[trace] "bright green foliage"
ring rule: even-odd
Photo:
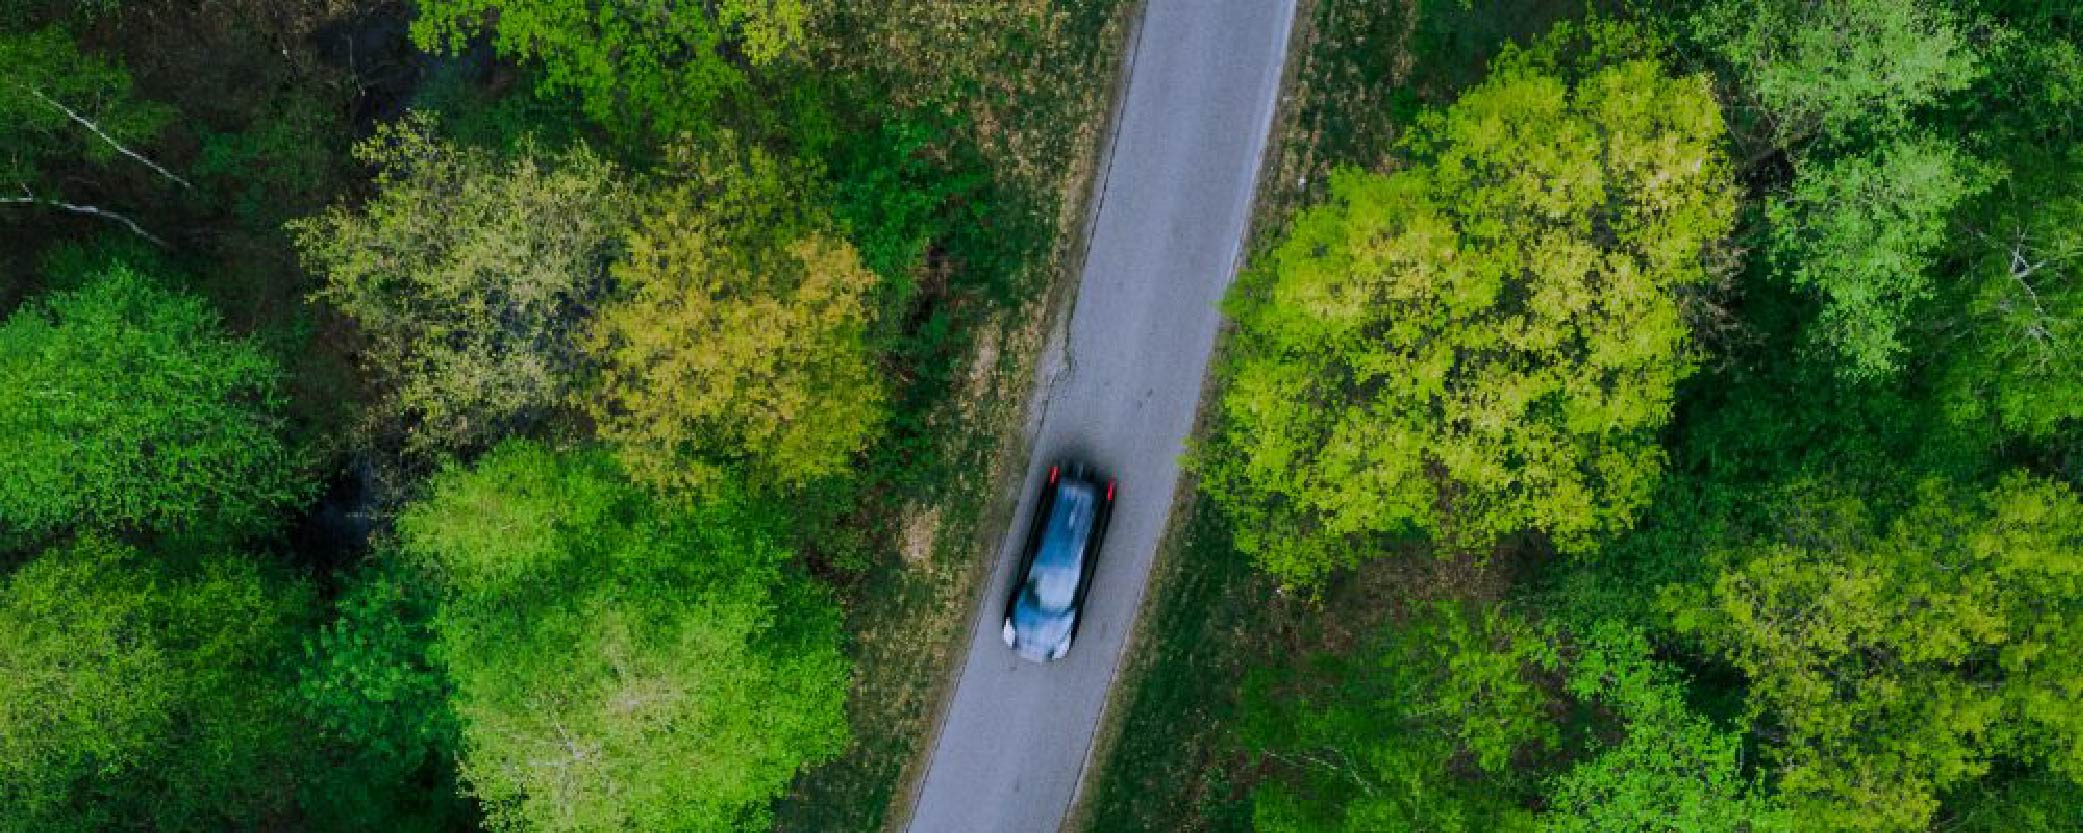
[[[151,139],[171,116],[166,107],[134,98],[129,74],[119,66],[80,51],[68,33],[55,27],[24,33],[0,32],[0,181],[11,191],[19,190],[17,183],[36,184],[47,162],[80,157],[101,165],[118,158],[117,149],[66,114],[65,108],[92,122],[114,141],[129,145]]]
[[[246,829],[283,808],[301,741],[286,689],[285,670],[311,597],[304,588],[266,579],[254,561],[239,557],[212,557],[176,568],[103,538],[91,536],[41,555],[8,578],[0,596],[0,830],[44,833],[120,829],[187,831]]]
[[[1231,306],[1239,331],[1224,405],[1230,436],[1210,460],[1210,492],[1239,520],[1239,544],[1285,581],[1306,585],[1371,551],[1369,535],[1418,530],[1453,548],[1483,549],[1516,532],[1543,532],[1565,550],[1584,551],[1600,534],[1624,528],[1651,491],[1663,458],[1653,435],[1669,418],[1673,386],[1692,369],[1682,294],[1708,279],[1703,259],[1732,226],[1734,192],[1719,145],[1723,123],[1704,78],[1672,78],[1653,60],[1617,53],[1570,85],[1542,50],[1502,55],[1489,78],[1449,109],[1426,117],[1406,140],[1418,163],[1388,176],[1343,172],[1333,178],[1331,203],[1303,213],[1270,256],[1246,278]],[[1634,41],[1623,28],[1600,26],[1594,39],[1612,49]]]
[[[406,553],[448,579],[448,595],[434,623],[438,656],[449,670],[463,743],[461,771],[471,793],[484,803],[489,825],[499,830],[739,830],[765,827],[768,804],[803,766],[831,758],[846,744],[844,706],[850,668],[838,649],[838,616],[828,597],[784,569],[787,555],[771,542],[760,519],[723,489],[684,512],[659,503],[620,475],[611,459],[592,451],[559,453],[534,445],[511,443],[496,448],[474,470],[451,469],[437,478],[433,496],[409,509],[399,522]]]
[[[537,90],[544,97],[578,96],[590,118],[619,133],[665,135],[706,129],[719,103],[744,90],[746,68],[732,54],[754,67],[772,64],[802,42],[810,7],[801,0],[733,0],[696,4],[666,4],[637,0],[420,0],[411,35],[423,49],[458,53],[488,29],[501,56],[539,63],[543,73]]]
[[[1552,749],[1557,743],[1554,725],[1543,712],[1552,697],[1530,679],[1535,670],[1553,672],[1560,661],[1547,635],[1494,608],[1484,608],[1473,617],[1457,607],[1443,605],[1436,611],[1437,621],[1417,629],[1426,643],[1406,646],[1404,657],[1384,657],[1383,662],[1413,661],[1421,668],[1437,669],[1417,707],[1449,718],[1447,732],[1484,772],[1504,772],[1516,750],[1529,746]]]
[[[178,659],[166,656],[157,644],[131,636],[154,628],[159,600],[148,582],[109,580],[130,553],[113,543],[91,538],[66,551],[52,552],[9,579],[0,612],[0,708],[0,792],[0,829],[28,830],[39,820],[54,821],[95,780],[137,769],[151,758],[154,744],[170,730],[171,707],[179,698],[178,683],[169,672]],[[96,816],[107,818],[107,809],[97,808]]]
[[[883,388],[865,338],[877,275],[863,267],[853,248],[831,234],[826,221],[794,207],[811,188],[806,178],[755,150],[743,158],[716,158],[680,148],[682,180],[657,192],[629,237],[630,258],[613,272],[626,295],[602,308],[586,344],[604,368],[602,388],[580,396],[631,475],[652,486],[675,489],[697,486],[724,476],[723,464],[738,463],[764,481],[795,483],[839,471],[868,441],[883,418]]]
[[[1687,707],[1682,690],[1671,669],[1651,659],[1646,639],[1638,631],[1602,622],[1570,665],[1566,690],[1578,700],[1609,708],[1622,726],[1625,737],[1568,770],[1553,782],[1541,823],[1543,833],[1792,833],[1795,829],[1787,813],[1742,771],[1742,737],[1719,729]]]
[[[362,363],[391,389],[383,415],[402,421],[410,450],[425,452],[477,448],[563,403],[585,365],[573,332],[605,290],[607,268],[625,224],[627,196],[613,167],[581,147],[548,159],[524,144],[510,159],[441,142],[428,119],[415,117],[382,129],[356,152],[379,170],[376,197],[357,211],[343,206],[291,225],[306,265],[327,280],[316,296],[355,319],[368,341]]]
[[[76,290],[55,293],[25,305],[0,325],[0,436],[6,436],[8,452],[0,455],[0,529],[35,534],[68,527],[173,530],[214,523],[242,526],[257,523],[307,491],[296,461],[280,436],[278,367],[266,354],[222,332],[217,317],[201,299],[165,290],[130,268],[114,264]]]
[[[594,453],[562,457],[534,445],[509,443],[470,466],[452,466],[432,481],[429,497],[400,516],[397,527],[406,553],[438,571],[441,579],[452,587],[503,589],[540,581],[565,566],[571,554],[566,538],[604,537],[628,519],[612,515],[618,504],[631,499],[610,463]]]
[[[1940,368],[1941,392],[1951,416],[1962,421],[1993,421],[2006,433],[2044,439],[2083,415],[2083,146],[2059,154],[2024,150],[2008,164],[2012,174],[1967,213],[1968,232],[1955,238],[1968,263],[1943,294],[1943,306],[1960,321],[1930,351]]]
[[[1486,774],[1506,777],[1515,750],[1555,746],[1556,730],[1545,714],[1551,696],[1534,683],[1534,674],[1556,671],[1559,658],[1540,632],[1491,608],[1472,616],[1453,606],[1442,607],[1388,633],[1381,652],[1350,666],[1332,666],[1276,686],[1274,678],[1260,675],[1247,688],[1247,743],[1289,772],[1288,777],[1268,781],[1253,795],[1256,829],[1263,831],[1433,831],[1444,833],[1532,830],[1533,819],[1502,784],[1468,778],[1454,763],[1470,759]]]
[[[1912,113],[1970,85],[1979,73],[1979,58],[1962,23],[1943,0],[1721,0],[1693,19],[1693,38],[1733,65],[1747,92],[1762,108],[1761,117],[1778,143],[1788,145],[1812,138],[1844,143],[1866,135],[1883,135],[1906,127]]]
[[[1808,830],[1922,830],[1930,823],[1942,792],[1981,777],[1998,756],[2042,762],[2053,771],[2083,780],[2083,564],[2083,504],[2067,487],[2014,474],[1979,498],[1959,499],[1938,483],[1926,483],[1914,504],[1882,529],[1867,520],[1864,504],[1819,488],[1796,489],[1787,496],[1783,539],[1761,541],[1717,554],[1720,573],[1703,584],[1673,588],[1664,600],[1678,629],[1696,636],[1749,678],[1752,713],[1773,725],[1781,788]]]
[[[1788,196],[1770,207],[1775,253],[1793,284],[1822,296],[1824,306],[1812,333],[1840,358],[1839,371],[1851,378],[1868,378],[1892,372],[1899,366],[1904,348],[1902,337],[1914,305],[1933,296],[1931,265],[1945,239],[1948,218],[1956,205],[1987,187],[1986,173],[1947,143],[1930,139],[1898,140],[1871,155],[1846,157],[1819,164],[1803,164]]]

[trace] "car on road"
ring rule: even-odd
[[[1115,499],[1116,483],[1087,465],[1066,462],[1050,467],[1005,607],[1002,641],[1022,657],[1035,662],[1047,662],[1067,655],[1077,631],[1080,609],[1090,585]]]

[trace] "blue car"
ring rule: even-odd
[[[1116,483],[1081,464],[1059,464],[1050,468],[1005,608],[1003,639],[1007,646],[1029,661],[1044,662],[1062,658],[1069,650],[1078,629],[1080,609],[1088,590],[1114,502]]]

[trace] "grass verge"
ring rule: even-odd
[[[951,464],[951,476],[931,502],[911,504],[896,521],[895,550],[869,567],[842,595],[857,674],[847,708],[854,742],[840,759],[803,774],[777,809],[777,831],[871,831],[885,827],[909,769],[922,752],[952,666],[966,642],[971,595],[987,565],[997,519],[1006,512],[996,505],[998,473],[1009,467],[1004,460],[1018,444],[1018,418],[1025,401],[1038,317],[1015,329],[1010,325],[1030,313],[1039,317],[1045,305],[1039,302],[1010,316],[981,340],[975,388],[959,394],[966,406],[958,421],[936,428],[936,441]]]
[[[1235,680],[1273,659],[1274,648],[1263,636],[1293,625],[1298,610],[1233,547],[1219,512],[1206,502],[1194,501],[1173,533],[1173,551],[1167,552],[1155,580],[1154,606],[1146,614],[1136,656],[1121,682],[1119,734],[1112,738],[1103,768],[1094,779],[1086,809],[1087,829],[1098,831],[1158,830],[1250,831],[1248,788],[1251,764],[1230,738],[1239,705]]]
[[[1033,290],[1022,300],[988,313],[964,337],[967,360],[953,374],[947,395],[927,408],[917,444],[927,458],[925,481],[906,496],[870,498],[875,558],[841,590],[857,670],[848,710],[855,741],[840,759],[803,774],[775,808],[778,831],[872,831],[891,826],[907,784],[916,778],[956,664],[966,648],[973,600],[1012,513],[1011,490],[1025,461],[1024,429],[1037,357],[1052,321],[1067,307],[1101,129],[1114,85],[1092,81],[1115,77],[1124,27],[1136,4],[1114,0],[1051,1],[1039,3],[1058,24],[994,32],[1009,56],[964,85],[986,93],[963,105],[996,175],[1023,205],[1052,207],[1054,215],[1035,227],[1051,238],[1030,262],[1013,267]],[[870,42],[911,36],[900,32],[863,34]],[[1026,0],[991,13],[1016,14]],[[978,206],[979,213],[1010,206]]]

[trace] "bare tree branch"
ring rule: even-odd
[[[75,122],[87,128],[106,143],[121,153],[147,166],[162,176],[191,189],[195,187],[189,181],[173,173],[146,157],[126,147],[101,129],[98,125],[61,103],[47,96],[33,87],[17,84],[17,86],[44,103],[62,112]]]
[[[24,188],[22,197],[0,197],[0,204],[17,204],[38,205],[58,208],[75,213],[96,217],[122,224],[135,234],[162,248],[172,248],[164,240],[150,233],[137,223],[126,216],[99,207],[37,197]]]
[[[1294,765],[1313,765],[1343,776],[1351,781],[1369,795],[1375,795],[1377,791],[1374,783],[1347,754],[1341,750],[1331,749],[1331,753],[1336,755],[1343,763],[1331,760],[1328,756],[1301,752],[1286,754],[1275,752],[1268,752],[1269,757]]]

